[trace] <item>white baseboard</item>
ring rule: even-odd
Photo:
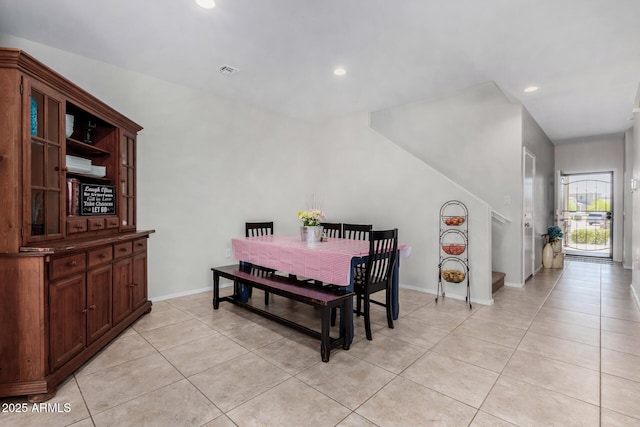
[[[635,289],[632,284],[630,284],[631,292],[634,300],[639,310],[640,308],[640,299],[638,294],[637,294]]]
[[[437,289],[428,289],[407,285],[402,285],[402,284],[398,286],[401,288],[408,289],[424,293],[432,294],[433,296],[437,295]],[[480,300],[472,297],[471,302],[483,305],[493,305],[494,303],[493,298],[489,300]],[[467,294],[462,294],[460,295],[448,292],[446,294],[446,298],[450,298],[458,300],[465,300]]]
[[[520,283],[510,282],[505,281],[505,286],[511,287],[520,288],[524,287],[524,283]]]
[[[150,298],[150,301],[155,302],[186,296],[197,294],[205,292],[211,292],[213,289],[213,284],[209,287],[201,288],[172,294],[166,295]],[[224,288],[232,286],[232,282],[224,283],[221,282],[220,288]]]

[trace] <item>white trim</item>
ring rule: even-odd
[[[424,293],[432,294],[433,296],[437,295],[437,289],[426,289],[421,287],[417,287],[408,285],[399,285],[399,288],[412,290]],[[446,292],[446,298],[449,298],[459,300],[465,300],[467,294],[460,294],[462,295]],[[481,300],[473,298],[471,300],[472,303],[476,303],[482,305],[489,305],[489,306],[494,304],[493,298],[488,300]]]
[[[497,220],[495,221],[499,222],[503,224],[510,223],[513,221],[511,219],[496,211],[492,209],[491,211],[492,219]]]
[[[505,281],[504,285],[509,287],[522,288],[524,287],[524,283],[519,283],[509,282]]]
[[[640,308],[640,300],[639,296],[636,292],[635,288],[634,288],[633,284],[630,284],[631,292],[634,300],[639,310]]]
[[[201,288],[193,290],[182,292],[161,296],[150,298],[150,301],[157,302],[169,299],[198,294],[206,292],[212,292],[213,288],[213,284],[209,287]],[[225,283],[227,284],[221,283],[219,288],[224,288],[232,286],[232,282]]]

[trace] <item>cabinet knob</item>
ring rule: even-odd
[[[95,305],[90,305],[89,308],[89,310],[94,310],[96,309],[96,305],[94,304]]]
[[[69,266],[74,267],[78,265],[78,263],[74,260],[75,261],[70,261],[68,264]]]
[[[102,253],[97,256],[101,259],[107,258],[106,257],[106,255]]]
[[[85,314],[89,311],[88,308],[86,308],[80,311],[82,312],[80,313]]]
[[[128,250],[125,248],[119,248],[119,251],[121,252],[125,252]]]
[[[81,229],[83,228],[81,224],[76,224],[73,226],[77,229]]]

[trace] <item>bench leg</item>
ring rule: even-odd
[[[328,362],[330,357],[330,309],[327,307],[323,307],[321,311],[321,356],[323,362]]]
[[[220,279],[218,273],[214,272],[213,275],[213,307],[216,311],[219,307],[219,283]]]
[[[351,342],[353,341],[354,332],[353,315],[353,298],[347,298],[340,307],[341,329],[341,336],[344,336],[343,347],[344,350],[349,350]]]

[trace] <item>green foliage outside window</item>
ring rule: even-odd
[[[610,202],[607,201],[603,199],[598,199],[588,205],[587,210],[588,211],[610,211]]]
[[[573,243],[582,244],[591,244],[602,245],[606,244],[609,240],[610,234],[610,230],[595,230],[579,229],[571,232],[571,238]]]

